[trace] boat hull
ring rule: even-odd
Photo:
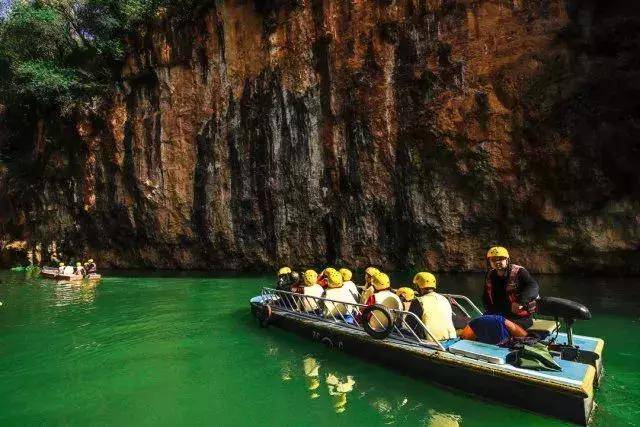
[[[596,370],[591,366],[587,367],[589,373],[581,386],[568,386],[544,380],[527,378],[527,372],[509,366],[513,372],[506,372],[504,367],[462,357],[446,352],[407,344],[394,339],[376,340],[364,332],[349,328],[337,323],[311,319],[273,307],[269,323],[308,338],[361,357],[381,362],[408,373],[413,377],[426,379],[444,386],[453,388],[491,400],[583,425],[588,423],[594,406],[593,399],[593,384]],[[252,302],[254,313],[260,308],[261,304]]]
[[[87,276],[77,275],[71,275],[59,274],[58,270],[54,269],[44,268],[40,273],[42,277],[55,280],[66,281],[79,281],[86,280],[95,281],[101,279],[101,275],[93,273]]]

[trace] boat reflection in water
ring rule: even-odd
[[[434,410],[430,410],[427,418],[425,423],[425,427],[459,427],[462,417],[461,416],[447,413],[440,413]]]
[[[353,386],[356,384],[351,375],[341,378],[332,373],[327,375],[326,380],[328,391],[332,401],[333,407],[336,413],[341,413],[346,410],[347,400],[347,394],[353,391]]]
[[[319,374],[319,370],[320,366],[315,358],[308,357],[303,360],[303,367],[307,389],[310,393],[309,395],[311,399],[317,399],[320,395],[317,390],[320,386]]]
[[[343,413],[347,408],[347,394],[353,391],[355,382],[352,376],[342,376],[339,374],[331,372],[326,375],[325,382],[332,406],[336,413]],[[312,357],[307,357],[303,359],[302,367],[304,374],[306,387],[311,399],[316,399],[320,397],[321,386],[320,365],[316,359]]]
[[[302,360],[302,370],[304,374],[304,383],[310,399],[314,400],[320,398],[323,390],[322,384],[323,380],[334,412],[340,414],[347,410],[349,399],[349,394],[353,392],[357,382],[352,375],[343,375],[334,370],[324,375],[321,371],[321,366],[316,358],[308,356]],[[388,394],[381,393],[372,389],[361,391],[351,398],[368,400],[369,407],[381,416],[386,424],[408,422],[412,418],[425,411],[424,403],[415,401],[411,402],[407,397],[389,398]],[[458,427],[463,417],[450,413],[440,412],[429,408],[427,414],[421,417],[424,427]],[[281,372],[285,371],[290,373],[295,372],[291,369],[292,361],[287,361],[282,365]],[[292,378],[282,376],[283,381],[288,381]]]
[[[56,306],[63,306],[77,304],[92,304],[95,298],[96,289],[99,284],[97,281],[90,281],[86,282],[57,282],[54,286],[53,290]]]

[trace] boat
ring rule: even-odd
[[[83,280],[96,281],[101,279],[101,275],[94,273],[88,274],[87,276],[72,274],[63,274],[59,273],[59,269],[55,267],[43,267],[40,272],[41,276],[48,279],[52,279],[65,282],[81,281]]]
[[[537,318],[530,330],[546,337],[542,342],[546,344],[560,371],[541,371],[519,368],[512,363],[517,352],[508,348],[458,338],[437,342],[419,318],[412,313],[376,305],[348,304],[324,298],[318,298],[265,287],[260,294],[250,300],[251,311],[262,326],[274,325],[337,349],[380,362],[409,373],[413,378],[421,378],[497,402],[582,425],[588,425],[595,405],[594,392],[600,382],[603,370],[602,357],[604,343],[603,339],[573,334],[572,326],[575,320],[588,320],[591,316],[588,309],[579,303],[554,297],[541,298],[538,302],[538,315],[546,318]],[[481,310],[465,295],[444,294],[466,317],[473,318],[483,315]],[[341,305],[343,310],[305,312],[310,307],[318,308]],[[409,325],[408,320],[425,332],[418,335]],[[560,332],[562,319],[566,332]]]

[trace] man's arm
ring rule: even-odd
[[[518,281],[518,285],[519,303],[525,304],[537,298],[539,294],[539,286],[538,284],[526,269],[522,268],[518,273],[517,279]]]

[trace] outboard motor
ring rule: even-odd
[[[557,323],[559,317],[563,319],[565,323],[567,331],[567,346],[558,346],[562,354],[562,358],[566,360],[577,360],[587,355],[582,355],[578,348],[573,343],[572,325],[576,319],[583,320],[591,320],[591,313],[587,307],[577,302],[566,299],[553,297],[541,297],[537,302],[537,312],[542,315],[547,316],[554,317]]]

